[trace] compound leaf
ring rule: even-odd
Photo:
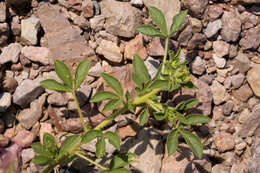
[[[86,59],[81,62],[80,63],[77,68],[75,74],[74,88],[75,90],[79,88],[81,84],[84,80],[86,76],[88,73],[90,66],[90,61],[87,59]]]

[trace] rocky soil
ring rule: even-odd
[[[187,90],[177,91],[169,96],[169,101],[176,103],[182,98],[198,97],[199,103],[196,108],[203,114],[212,118],[210,123],[192,128],[200,136],[204,147],[204,156],[202,160],[198,160],[182,141],[178,150],[173,156],[168,157],[164,148],[165,138],[169,130],[168,126],[161,122],[156,121],[151,117],[149,123],[144,127],[138,127],[136,115],[130,113],[120,116],[110,125],[109,129],[118,133],[122,141],[122,151],[129,151],[137,153],[139,157],[131,166],[134,172],[147,173],[260,173],[260,0],[254,0],[151,0],[104,0],[100,1],[94,0],[0,0],[0,157],[0,169],[4,169],[13,160],[16,172],[31,173],[39,172],[42,168],[29,162],[36,155],[30,147],[33,142],[41,140],[44,132],[54,134],[58,142],[64,137],[64,132],[77,133],[83,131],[73,101],[72,95],[46,90],[40,86],[40,81],[50,78],[57,79],[53,66],[53,59],[58,59],[63,61],[71,67],[72,73],[80,61],[85,58],[91,59],[92,65],[90,71],[78,93],[79,102],[87,121],[95,126],[107,117],[111,113],[101,114],[102,104],[98,105],[90,104],[89,99],[98,89],[107,88],[100,77],[100,72],[107,72],[118,78],[126,89],[134,93],[134,85],[130,78],[132,70],[131,62],[133,53],[137,53],[144,59],[150,75],[154,76],[164,54],[162,40],[145,36],[136,32],[135,27],[141,24],[151,24],[152,21],[148,14],[147,7],[151,5],[155,6],[163,11],[169,25],[173,16],[183,9],[189,9],[188,15],[181,29],[170,41],[170,49],[182,48],[182,53],[185,58],[190,61],[190,70],[193,76],[192,80],[199,89],[195,91]],[[60,167],[57,172],[98,172],[100,171],[82,160],[78,160],[68,167]],[[81,147],[91,154],[95,152],[94,142]],[[114,148],[108,144],[107,151],[108,158],[115,152]],[[106,160],[96,160],[101,163],[106,163]]]

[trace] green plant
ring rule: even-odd
[[[165,52],[163,61],[154,79],[151,79],[143,60],[139,56],[135,54],[133,60],[134,71],[132,74],[132,78],[136,85],[137,97],[132,99],[129,92],[123,89],[119,80],[108,74],[102,72],[101,76],[105,81],[114,91],[98,91],[90,100],[90,102],[98,102],[106,100],[107,102],[103,108],[103,112],[109,111],[113,110],[113,114],[98,125],[93,129],[88,125],[85,124],[78,102],[76,95],[76,91],[80,86],[88,72],[90,65],[88,60],[82,61],[77,68],[73,79],[67,66],[62,62],[58,60],[54,61],[56,74],[64,83],[58,83],[57,81],[50,79],[42,81],[41,85],[48,89],[64,92],[71,92],[74,98],[84,131],[82,135],[77,134],[67,137],[59,149],[55,139],[52,135],[45,133],[43,139],[43,143],[35,143],[31,145],[37,155],[32,161],[38,165],[47,166],[42,172],[46,173],[50,172],[53,168],[59,164],[69,162],[79,157],[101,168],[103,173],[129,173],[130,171],[124,167],[133,161],[136,155],[132,153],[121,153],[117,155],[111,160],[109,169],[95,162],[86,156],[80,149],[80,145],[87,143],[97,138],[96,149],[96,157],[101,158],[105,153],[105,138],[118,150],[120,150],[120,139],[116,133],[110,132],[103,133],[102,129],[119,115],[127,111],[135,112],[136,107],[143,109],[139,115],[139,123],[141,126],[147,123],[149,116],[153,116],[158,120],[165,120],[171,125],[172,129],[167,138],[166,145],[168,151],[168,155],[172,155],[176,150],[178,146],[178,136],[182,135],[184,139],[194,153],[198,158],[202,157],[203,148],[199,138],[185,128],[190,125],[194,125],[209,122],[209,118],[199,114],[190,114],[186,115],[184,111],[194,107],[197,103],[197,99],[191,99],[180,103],[176,106],[172,107],[165,103],[162,103],[158,94],[165,92],[170,92],[182,87],[192,89],[196,89],[190,79],[190,74],[185,62],[179,61],[180,51],[175,54],[172,50],[168,51],[168,41],[179,29],[185,18],[187,11],[183,11],[175,16],[169,32],[167,30],[165,18],[161,11],[154,7],[149,7],[149,13],[158,29],[151,25],[149,26],[145,25],[137,27],[137,31],[150,36],[158,36],[165,39]],[[149,108],[153,109],[153,115],[149,115]]]

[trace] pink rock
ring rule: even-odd
[[[135,53],[139,55],[142,59],[146,59],[147,56],[146,49],[143,44],[143,38],[141,34],[138,35],[132,40],[127,43],[126,44],[125,48],[124,57],[129,59],[133,59],[133,54],[135,54]]]
[[[31,145],[34,139],[34,134],[31,132],[26,130],[22,130],[20,131],[19,131],[17,135],[13,138],[13,141],[18,145],[23,148],[28,147]]]
[[[148,54],[151,56],[163,56],[164,54],[164,49],[160,41],[160,38],[158,37],[154,37],[156,38],[153,38],[151,42],[149,44],[147,48],[148,50]]]
[[[52,125],[49,123],[40,123],[41,128],[40,126],[40,133],[39,131],[40,135],[40,141],[43,142],[43,137],[44,133],[47,133],[52,134],[54,130],[52,129]]]
[[[27,46],[22,48],[22,53],[25,57],[34,62],[38,62],[44,65],[46,65],[50,64],[50,60],[51,61],[49,58],[50,56],[50,52],[48,48],[44,47]]]
[[[220,133],[215,135],[213,138],[213,140],[219,152],[224,152],[230,150],[232,150],[233,149],[235,145],[234,138],[231,134],[224,132],[220,132]]]

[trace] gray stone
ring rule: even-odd
[[[223,13],[223,8],[220,6],[216,4],[212,5],[210,5],[206,11],[207,19],[211,22],[212,22],[220,17]]]
[[[28,45],[36,45],[38,42],[38,37],[37,39],[38,32],[40,28],[40,19],[33,16],[29,18],[21,20],[21,39],[23,43],[23,44]]]
[[[130,3],[134,6],[138,7],[142,7],[143,5],[143,1],[141,0],[131,0]]]
[[[100,62],[97,62],[94,66],[89,69],[88,75],[96,77],[100,77],[100,75],[103,71],[104,73],[104,70]]]
[[[253,67],[249,72],[248,70],[247,77],[246,75],[247,80],[251,87],[253,91],[256,96],[260,97],[260,87],[259,83],[260,79],[260,68],[259,70],[260,65]]]
[[[232,101],[228,101],[228,102],[224,104],[223,109],[223,114],[227,116],[228,115],[230,115],[233,109],[234,105]]]
[[[96,48],[96,53],[97,53],[104,56],[104,57],[113,62],[115,62],[120,63],[122,60],[122,54],[120,49],[117,45],[116,43],[110,41],[104,40],[103,39],[99,41],[99,44],[97,50]]]
[[[0,93],[0,112],[5,112],[8,108],[9,106],[10,108],[11,103],[11,99],[12,97],[10,93],[6,92],[2,93]]]
[[[51,59],[49,59],[50,57],[50,52],[48,48],[44,47],[43,47],[26,46],[22,48],[22,55],[30,60],[34,62],[38,62],[44,65],[47,65],[51,63]]]
[[[215,80],[212,83],[212,85],[210,87],[213,94],[213,100],[216,105],[218,105],[224,102],[229,98],[229,94],[227,92],[225,87]]]
[[[204,48],[205,44],[205,43],[207,40],[205,35],[200,33],[195,33],[190,40],[188,44],[188,50],[196,49],[196,48],[200,49]]]
[[[214,41],[213,44],[213,50],[215,54],[219,57],[221,57],[225,56],[229,54],[229,44],[223,41]]]
[[[222,23],[220,19],[216,20],[212,22],[209,22],[206,28],[206,29],[203,30],[204,34],[208,37],[206,38],[209,38],[213,36],[222,28]]]
[[[251,156],[248,160],[248,164],[249,172],[252,173],[259,173],[260,171],[260,164],[259,166],[260,160],[260,139],[258,138],[257,137],[254,141],[254,142],[251,148],[252,158]]]
[[[32,160],[35,156],[35,154],[32,148],[27,148],[29,149],[23,149],[21,153],[22,161],[23,164],[25,164]]]
[[[246,36],[245,36],[240,40],[239,44],[242,48],[244,50],[253,49],[257,49],[259,47],[260,43],[260,26],[256,26],[256,27],[250,29],[246,32]]]
[[[223,39],[224,40],[228,42],[232,41],[235,42],[238,38],[240,34],[241,30],[241,22],[239,16],[233,12],[224,11],[224,13],[221,19],[222,23],[222,27],[223,26],[221,31],[221,35]]]
[[[241,86],[239,89],[235,90],[232,91],[233,96],[240,100],[241,101],[242,101],[246,102],[249,98],[253,96],[253,93],[251,89],[248,84],[244,84],[246,85]]]
[[[192,29],[193,33],[197,33],[201,31],[202,27],[202,24],[200,20],[196,18],[190,18],[189,20],[192,27]]]
[[[143,0],[144,5],[148,8],[150,6],[154,6],[161,10],[165,16],[167,25],[168,30],[169,29],[172,23],[172,17],[179,13],[181,8],[181,4],[179,0],[173,0],[163,1],[147,0]]]
[[[5,22],[6,18],[6,11],[7,7],[6,9],[6,3],[4,2],[0,2],[0,22]]]
[[[113,0],[103,0],[100,4],[102,13],[103,13],[106,18],[106,22],[105,25],[106,31],[112,34],[124,37],[132,37],[134,36],[136,32],[135,28],[141,24],[141,20],[142,20],[140,11],[133,7],[129,3],[125,2],[120,2]]]
[[[40,78],[35,78],[37,79],[31,80],[27,79],[22,82],[16,89],[13,95],[13,102],[18,105],[24,108],[25,107],[26,107],[36,98],[42,93],[44,92],[44,88],[42,86],[41,88],[40,82],[44,79]]]
[[[251,62],[247,56],[247,55],[240,52],[239,52],[237,56],[236,55],[235,59],[233,59],[231,63],[234,67],[238,68],[240,73],[244,74],[250,69],[251,63]]]
[[[43,29],[45,33],[45,36],[48,42],[48,47],[51,53],[51,58],[53,58],[61,60],[68,64],[72,68],[73,64],[78,64],[81,60],[86,58],[94,54],[94,51],[87,44],[83,36],[81,36],[79,32],[73,28],[69,22],[64,15],[60,13],[57,9],[47,3],[41,3],[38,9],[37,14],[38,15]]]
[[[233,149],[235,145],[234,138],[231,134],[225,132],[221,132],[213,136],[213,140],[219,152],[224,152],[230,150],[232,150]]]
[[[226,65],[226,59],[224,58],[219,57],[215,54],[212,55],[212,56],[215,63],[218,68],[224,68]]]
[[[243,83],[245,79],[245,76],[244,75],[239,73],[239,74],[232,76],[231,75],[232,82],[231,80],[233,88],[236,89],[240,87]]]
[[[124,152],[132,152],[138,155],[138,158],[133,161],[130,165],[131,165],[136,169],[141,172],[157,173],[160,172],[161,165],[163,154],[163,144],[162,144],[160,135],[159,135],[150,128],[144,128],[138,132],[137,138],[134,137],[129,139],[125,141],[121,147],[121,151]]]
[[[144,62],[149,74],[152,79],[154,78],[157,72],[160,65],[159,61],[149,56],[145,61],[146,62]]]
[[[253,108],[252,112],[244,122],[242,125],[242,127],[240,131],[238,132],[239,136],[243,137],[244,138],[248,136],[250,136],[254,135],[257,130],[259,130],[260,126],[260,106],[259,104],[257,105]]]
[[[105,20],[105,16],[101,14],[101,15],[94,16],[94,17],[90,19],[90,25],[93,30],[97,32],[101,30],[102,30],[103,26],[104,28]]]
[[[207,6],[208,2],[208,0],[182,0],[181,2],[183,7],[188,9],[191,14],[195,17],[201,17]]]
[[[67,104],[68,102],[68,101],[64,96],[62,93],[58,92],[53,92],[52,94],[48,96],[47,102],[52,105],[61,106],[63,106]]]
[[[243,110],[239,115],[238,121],[242,124],[245,123],[246,119],[247,120],[251,113],[249,110],[249,108],[248,110],[247,108]]]
[[[29,129],[42,117],[42,108],[46,100],[46,96],[47,95],[43,94],[36,100],[32,102],[31,101],[30,108],[22,110],[19,114],[17,118],[18,120],[24,128]]]
[[[206,68],[206,64],[205,62],[201,57],[197,56],[193,62],[191,64],[191,69],[192,73],[199,75],[201,75],[205,72]]]
[[[178,43],[179,41],[180,45],[185,46],[187,46],[190,39],[191,39],[192,35],[192,28],[189,24],[180,34],[178,38]]]
[[[8,62],[17,63],[19,57],[21,52],[22,46],[20,44],[16,43],[12,43],[10,44],[6,47],[3,50],[3,51],[0,56],[0,64],[3,64]]]
[[[233,58],[237,56],[238,52],[237,47],[236,45],[232,45],[231,43],[229,50],[229,58]]]

